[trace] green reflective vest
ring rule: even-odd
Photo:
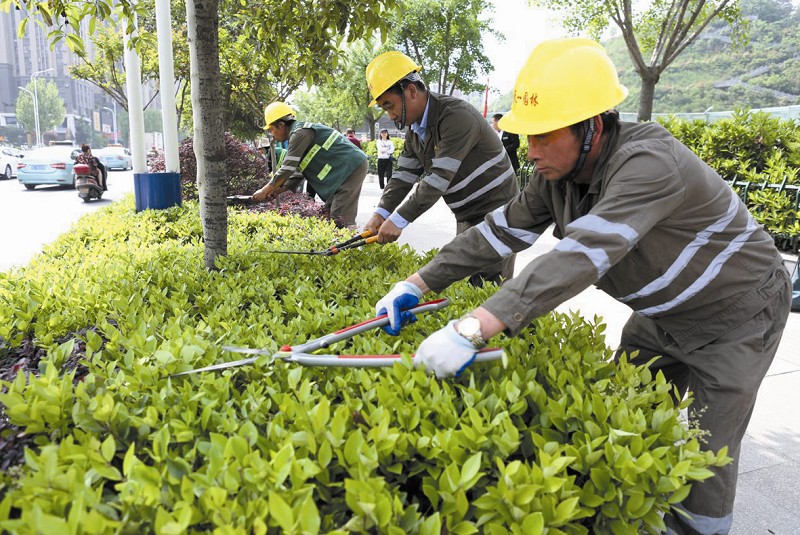
[[[314,130],[315,134],[314,142],[304,154],[299,164],[299,169],[312,186],[318,195],[324,200],[331,198],[348,176],[368,158],[365,153],[350,142],[339,132],[327,126],[315,123],[296,121],[292,126],[292,133],[300,128],[309,128]]]

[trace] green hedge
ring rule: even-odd
[[[680,140],[697,154],[736,189],[758,222],[764,225],[775,238],[780,249],[797,251],[800,241],[800,121],[775,118],[764,112],[737,111],[732,118],[709,123],[699,120],[690,121],[674,118],[659,121]]]
[[[3,438],[28,437],[23,464],[4,470],[0,479],[0,529],[15,533],[424,533],[642,533],[663,530],[662,513],[685,496],[692,482],[710,477],[709,466],[727,463],[725,452],[700,452],[699,432],[682,422],[663,377],[625,363],[612,364],[601,326],[563,313],[540,318],[518,338],[498,340],[508,353],[507,363],[475,365],[456,380],[438,381],[404,362],[385,370],[305,368],[264,357],[251,367],[170,379],[168,374],[240,357],[221,350],[223,343],[277,350],[372,316],[374,302],[399,279],[427,261],[402,245],[372,246],[331,257],[275,255],[269,249],[323,247],[345,236],[327,221],[232,211],[230,215],[229,256],[220,260],[218,272],[205,270],[197,204],[136,214],[131,197],[84,219],[24,268],[0,274],[0,362],[38,346],[47,353],[31,370],[3,383],[0,402],[10,423]],[[378,331],[336,344],[330,351],[360,353],[409,352],[439,326],[482,302],[494,289],[476,289],[462,282],[446,291],[454,304],[440,313],[423,315],[397,339]]]

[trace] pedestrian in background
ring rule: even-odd
[[[392,177],[393,162],[394,158],[393,155],[395,148],[394,144],[391,140],[387,129],[382,129],[376,142],[377,154],[377,170],[380,189],[384,189],[385,186]]]
[[[363,149],[361,141],[357,138],[356,138],[354,129],[349,128],[347,129],[346,130],[346,137],[349,141],[360,149],[364,150]]]
[[[498,125],[499,120],[504,116],[499,113],[492,116],[491,123],[492,127],[498,134],[511,162],[513,168],[516,173],[519,169],[520,165],[517,152],[520,146],[520,142],[519,135],[501,130]]]

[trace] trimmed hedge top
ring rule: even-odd
[[[301,342],[372,316],[374,303],[393,283],[427,261],[405,246],[387,245],[323,257],[269,255],[269,248],[318,249],[347,237],[328,221],[231,211],[228,257],[220,259],[218,272],[203,269],[201,227],[196,204],[136,214],[130,198],[83,219],[23,269],[0,274],[0,361],[33,344],[48,351],[35,372],[2,382],[0,401],[10,422],[33,439],[21,465],[5,471],[0,482],[0,528],[16,533],[442,533],[639,533],[663,530],[662,512],[685,497],[692,482],[712,476],[707,467],[728,462],[725,452],[700,452],[699,433],[681,421],[664,378],[623,362],[613,364],[603,340],[603,326],[559,313],[539,319],[519,337],[499,341],[510,356],[505,364],[476,365],[456,380],[440,382],[404,361],[387,370],[306,368],[263,357],[252,367],[169,379],[171,373],[239,357],[221,350],[223,344],[268,348]],[[367,353],[410,352],[441,324],[481,303],[494,290],[457,283],[446,292],[454,303],[442,312],[424,315],[397,338],[375,331],[335,345],[330,352]],[[86,369],[65,371],[77,354]]]

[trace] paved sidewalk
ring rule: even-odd
[[[758,400],[743,443],[739,469],[739,480],[735,505],[732,535],[800,535],[800,416],[800,313],[792,313],[776,357],[760,388]],[[455,220],[445,203],[441,201],[403,231],[399,243],[407,243],[419,251],[439,248],[450,241],[455,234]],[[600,316],[607,325],[606,335],[607,343],[613,347],[619,342],[621,329],[632,311],[597,289],[590,288],[560,306],[559,311],[580,310],[584,317]],[[375,175],[368,175],[361,196],[357,223],[362,226],[372,214],[381,194]],[[528,251],[518,254],[515,272],[519,273],[533,259],[551,249],[557,241],[551,234],[543,235]],[[786,257],[788,265],[792,259]]]

